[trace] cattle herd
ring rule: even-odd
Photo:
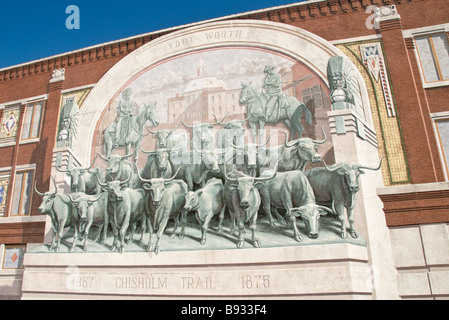
[[[268,141],[263,143],[243,143],[244,121],[234,120],[227,123],[218,121],[212,124],[184,125],[192,132],[188,148],[185,137],[172,130],[148,130],[156,139],[156,150],[145,151],[139,146],[133,153],[122,156],[115,154],[108,156],[97,154],[107,166],[105,170],[93,166],[97,158],[86,168],[57,169],[70,177],[71,194],[59,194],[55,184],[55,191],[42,193],[35,189],[43,199],[38,211],[51,217],[53,234],[50,250],[58,252],[64,229],[69,227],[74,229],[73,243],[69,251],[73,253],[78,238],[82,237],[84,250],[88,250],[90,226],[97,225],[99,232],[96,240],[105,245],[110,225],[114,236],[111,251],[124,252],[125,245],[133,241],[135,231],[140,232],[140,246],[159,254],[161,238],[169,220],[174,219],[175,224],[170,237],[184,238],[187,214],[194,211],[201,230],[201,244],[205,244],[207,231],[212,218],[218,215],[218,232],[222,232],[222,221],[228,213],[232,225],[231,234],[237,229],[236,245],[240,249],[244,243],[245,225],[249,224],[253,247],[261,247],[257,232],[258,212],[265,214],[276,233],[275,222],[283,222],[292,227],[295,240],[301,241],[296,220],[299,216],[304,223],[309,237],[317,238],[319,234],[319,215],[330,213],[336,215],[341,224],[341,237],[345,239],[347,230],[353,238],[358,237],[353,225],[355,197],[359,189],[358,178],[364,169],[375,170],[380,169],[382,158],[377,168],[370,168],[351,163],[338,163],[327,167],[316,149],[327,140],[323,127],[324,140],[318,141],[302,137],[289,141],[286,132],[284,143],[274,147],[267,147]],[[139,169],[131,157],[139,150],[148,155],[145,166]],[[304,171],[308,162],[318,163],[323,162],[323,166]],[[149,234],[148,243],[144,243],[145,233]],[[214,126],[222,126],[217,135]],[[153,234],[157,240],[153,248]],[[346,217],[350,228],[346,228]],[[182,230],[177,233],[178,226]]]

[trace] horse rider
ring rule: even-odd
[[[118,117],[116,121],[116,126],[114,143],[114,147],[118,147],[118,145],[121,133],[122,126],[122,122],[125,117],[127,117],[125,124],[127,123],[129,127],[130,117],[132,117],[133,116],[132,111],[133,105],[134,107],[134,102],[131,98],[132,92],[132,88],[128,88],[123,91],[122,95],[122,99],[119,103],[118,107],[119,113]]]
[[[281,76],[280,74],[275,72],[273,66],[266,66],[263,72],[267,74],[264,80],[263,89],[264,87],[266,95],[268,95],[268,100],[266,108],[265,121],[266,121],[273,111],[277,102],[279,107],[281,107],[283,102],[283,98]]]

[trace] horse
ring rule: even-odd
[[[158,112],[157,111],[156,102],[145,104],[143,110],[135,116],[129,117],[128,121],[122,121],[122,125],[120,137],[118,142],[118,146],[126,146],[126,154],[131,154],[131,147],[137,148],[140,144],[141,141],[144,136],[144,126],[148,119],[154,127],[159,124]],[[104,153],[106,154],[106,158],[109,158],[115,149],[114,143],[116,127],[117,122],[114,122],[105,129],[104,134]],[[137,164],[138,156],[138,152],[135,152],[134,160]]]
[[[275,124],[282,120],[290,130],[290,139],[294,141],[297,132],[299,136],[298,139],[300,139],[304,129],[300,122],[303,114],[305,113],[306,120],[309,127],[312,123],[312,114],[305,104],[299,101],[294,97],[284,95],[278,99],[277,105],[272,114],[266,116],[266,108],[269,98],[267,95],[261,95],[251,83],[242,83],[242,89],[240,99],[240,104],[247,104],[247,112],[249,124],[254,143],[256,143],[257,131],[257,125],[259,125],[259,139],[263,139],[263,130],[266,123]],[[279,101],[283,101],[282,105],[279,105]]]

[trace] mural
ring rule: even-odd
[[[97,127],[91,164],[84,168],[56,168],[69,176],[71,194],[52,192],[38,193],[44,197],[38,212],[53,216],[53,238],[48,249],[60,252],[61,239],[71,253],[77,249],[79,233],[83,241],[82,250],[113,251],[125,252],[125,248],[137,251],[186,250],[241,248],[245,246],[262,247],[349,241],[365,246],[354,227],[354,209],[359,177],[366,170],[379,170],[380,166],[372,168],[350,163],[335,163],[327,114],[331,107],[351,109],[358,113],[362,110],[358,81],[351,76],[353,65],[347,58],[339,57],[329,60],[328,71],[331,88],[305,65],[287,56],[258,48],[230,47],[194,52],[163,61],[144,70],[124,85],[105,108]],[[62,230],[70,226],[72,230],[64,236]],[[138,230],[138,239],[133,238]]]

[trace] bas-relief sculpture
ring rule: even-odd
[[[351,109],[364,119],[365,117],[361,94],[359,83],[355,75],[357,70],[350,60],[346,57],[341,56],[337,56],[330,59],[328,63],[327,72],[331,94],[330,95],[330,101],[332,105],[332,109],[335,110]]]
[[[201,54],[201,72],[189,80],[190,91],[175,89],[182,84],[170,83],[168,74],[163,75],[166,86],[150,94],[152,86],[163,85],[149,80],[160,71],[171,72],[173,77],[187,61],[169,62],[171,68],[151,69],[146,78],[138,79],[124,88],[116,103],[118,117],[103,131],[103,144],[95,146],[98,155],[89,167],[78,170],[76,179],[69,171],[72,194],[63,195],[56,192],[39,193],[44,198],[38,213],[50,215],[54,237],[49,249],[59,252],[63,229],[70,226],[73,231],[66,236],[73,238],[69,251],[74,252],[79,232],[83,235],[83,250],[88,250],[88,233],[91,226],[99,226],[96,238],[106,250],[125,252],[126,246],[133,243],[135,231],[140,230],[139,248],[160,253],[164,234],[171,219],[175,222],[170,237],[177,235],[179,239],[194,237],[189,232],[197,233],[199,243],[203,248],[222,249],[225,242],[231,242],[238,248],[244,247],[247,241],[257,248],[265,246],[263,239],[276,239],[273,246],[280,246],[289,238],[299,245],[303,239],[299,233],[305,232],[308,238],[317,241],[321,232],[327,232],[327,239],[347,239],[344,207],[350,222],[349,235],[355,239],[359,237],[353,226],[356,194],[358,190],[358,177],[362,169],[379,170],[381,165],[377,168],[366,168],[359,164],[341,163],[328,167],[324,162],[318,147],[326,147],[325,154],[331,153],[333,147],[326,145],[327,118],[317,118],[319,127],[310,129],[312,113],[295,95],[294,91],[284,92],[288,86],[279,74],[280,70],[301,70],[299,64],[283,57],[242,49],[238,51],[245,59],[223,61],[223,66],[214,73],[228,81],[213,81],[207,73],[204,60],[218,61],[213,55],[225,54],[228,60],[236,57],[220,50]],[[339,56],[329,61],[328,72],[330,87],[330,100],[334,109],[347,108],[363,113],[357,81],[351,76],[351,65]],[[220,92],[234,92],[240,85],[239,106],[228,107],[220,119],[210,109],[215,98],[226,104]],[[176,100],[186,111],[201,108],[207,111],[192,126],[185,124],[185,117],[196,119],[185,111],[172,116],[166,106]],[[265,64],[243,74],[233,73],[231,66],[238,60],[248,61],[249,57]],[[340,225],[340,233],[325,228],[333,223],[320,225],[321,215],[336,216]],[[314,133],[322,131],[323,141],[301,136],[308,129]],[[79,187],[79,179],[95,183],[95,188]],[[337,184],[328,181],[331,174],[340,177]],[[189,212],[195,212],[196,225],[189,221]],[[108,229],[112,230],[113,240],[107,245]],[[218,216],[218,230],[209,225]],[[251,240],[245,239],[247,225],[251,231]],[[259,85],[243,83],[246,76]],[[146,159],[138,159],[139,151],[148,155]],[[230,224],[229,233],[223,229],[223,222]],[[267,140],[256,140],[270,132]],[[235,119],[227,122],[228,112]],[[208,232],[214,239],[206,242]],[[263,224],[261,217],[268,219],[268,224]],[[147,103],[157,96],[157,102]],[[178,126],[184,122],[185,131]],[[153,246],[152,234],[157,236]],[[220,141],[215,140],[219,130]],[[264,234],[257,232],[262,226]],[[232,83],[235,88],[226,88]],[[238,126],[236,131],[230,124]],[[194,53],[188,59],[196,58]],[[237,227],[238,235],[233,234]]]
[[[79,112],[79,107],[75,100],[68,100],[64,105],[61,110],[59,120],[59,128],[57,138],[57,147],[72,147],[73,141],[77,140],[76,139],[77,133],[77,128]]]

